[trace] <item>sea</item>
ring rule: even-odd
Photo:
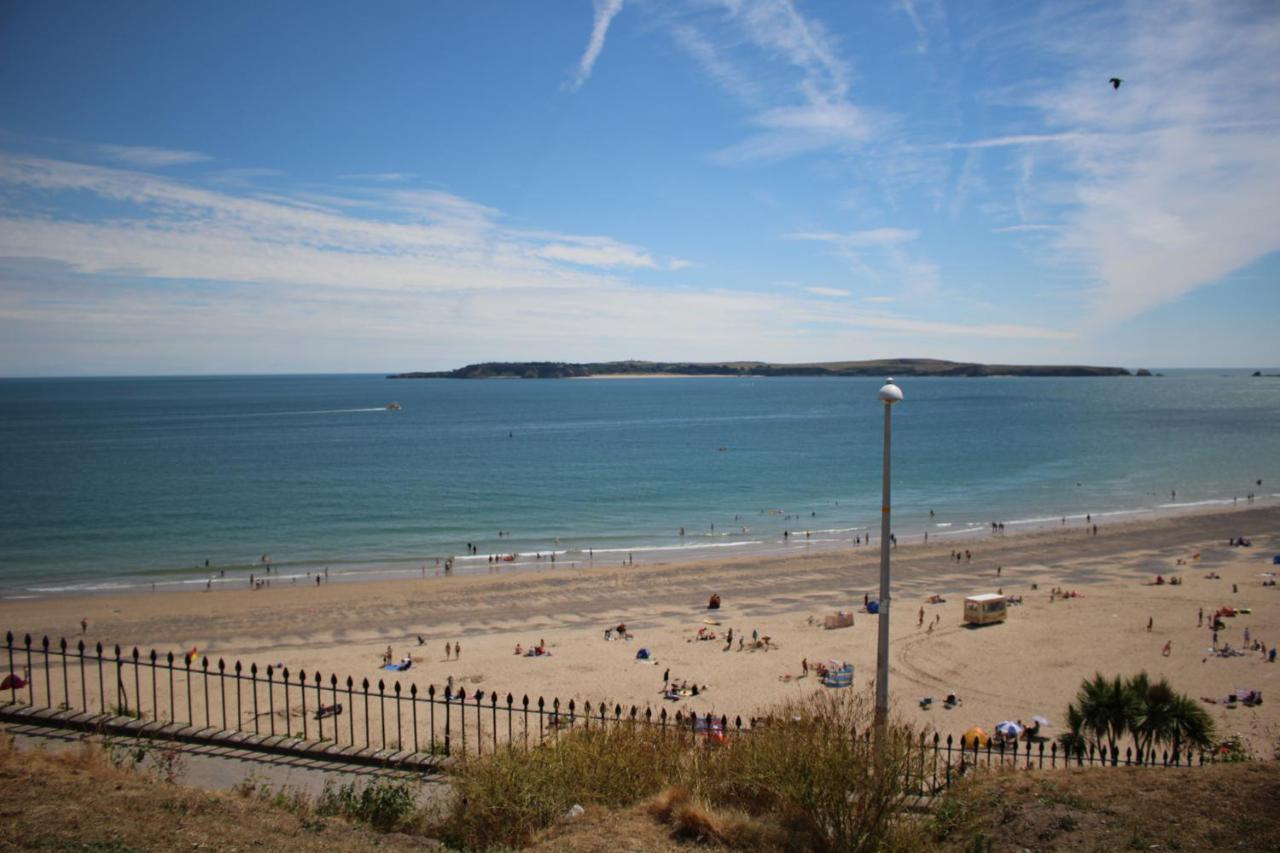
[[[449,558],[457,574],[664,562],[821,548],[852,548],[870,532],[878,545],[884,418],[877,378],[663,378],[612,380],[390,380],[378,374],[0,380],[0,597],[17,598],[91,592],[246,585],[251,575],[278,583],[437,574]],[[905,400],[892,409],[892,519],[897,537],[971,537],[999,522],[1008,530],[1119,519],[1280,497],[1280,380],[1240,370],[1169,370],[1150,378],[900,378]]]

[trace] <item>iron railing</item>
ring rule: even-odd
[[[712,744],[749,734],[761,721],[614,704],[537,699],[491,690],[427,686],[332,675],[195,656],[74,642],[7,634],[4,643],[10,677],[0,696],[0,713],[49,725],[85,728],[109,722],[128,722],[138,734],[167,737],[197,734],[203,742],[229,742],[240,748],[324,756],[330,760],[426,765],[439,758],[465,759],[508,748],[527,749],[556,739],[566,730],[638,724],[691,734]],[[910,746],[908,789],[932,797],[974,768],[1032,769],[1096,766],[1187,767],[1213,760],[1203,751],[1156,752],[1085,747],[1064,750],[1056,741],[988,741],[984,744],[923,732]]]

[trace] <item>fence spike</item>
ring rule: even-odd
[[[418,693],[418,689],[415,682],[414,684],[411,684],[409,693],[412,698],[416,699]]]

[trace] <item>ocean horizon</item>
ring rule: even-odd
[[[450,556],[458,573],[487,572],[491,555],[521,555],[502,567],[549,569],[553,553],[558,565],[692,560],[704,556],[850,546],[869,531],[878,538],[882,414],[873,377],[663,378],[618,382],[387,380],[384,373],[175,377],[79,377],[0,380],[0,596],[15,597],[202,584],[243,584],[270,559],[273,579],[328,572],[346,578],[434,572]],[[900,536],[976,536],[996,520],[1017,530],[1069,521],[1109,519],[1276,498],[1280,470],[1280,382],[1250,377],[1251,369],[1164,370],[1154,378],[899,378],[906,400],[894,409],[894,532]]]

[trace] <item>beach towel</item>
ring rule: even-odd
[[[400,671],[400,665],[395,663],[390,663],[383,666],[382,669],[389,671]]]
[[[829,670],[823,679],[823,684],[830,688],[844,688],[851,687],[853,683],[854,672],[853,665],[846,665],[837,669]]]

